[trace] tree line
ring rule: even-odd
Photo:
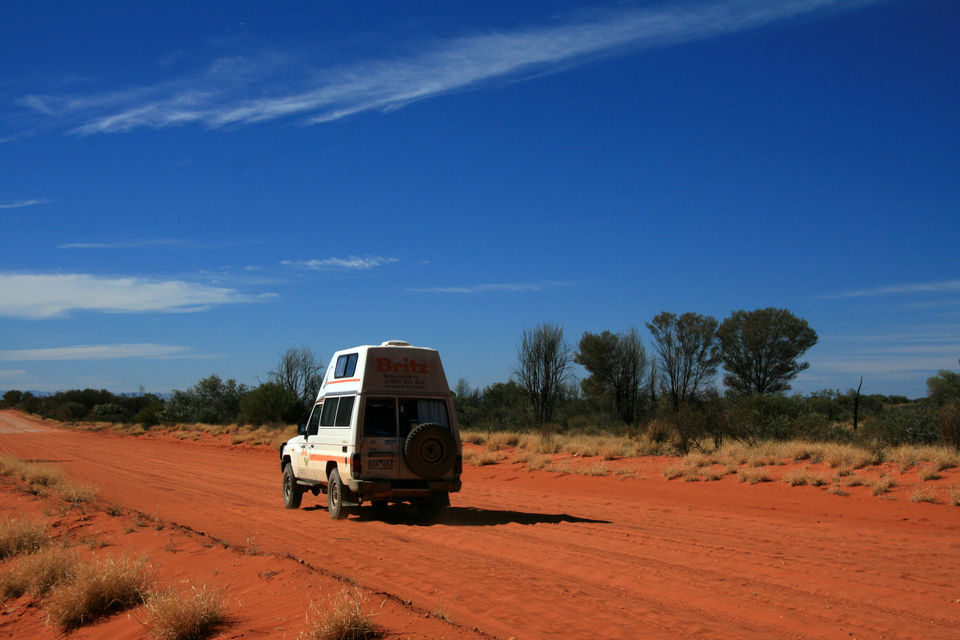
[[[943,442],[960,447],[960,375],[945,370],[927,380],[929,397],[915,403],[904,396],[860,395],[859,390],[821,390],[808,395],[788,395],[793,380],[810,365],[801,358],[818,340],[817,334],[806,321],[783,309],[737,310],[721,322],[699,313],[659,313],[645,325],[653,340],[648,351],[636,328],[623,333],[584,333],[575,349],[568,344],[561,327],[548,322],[522,331],[513,379],[475,390],[461,379],[454,390],[461,424],[478,429],[524,428],[554,430],[577,429],[625,430],[670,439],[680,451],[730,438],[746,440],[805,438],[888,445]],[[570,376],[573,364],[580,364],[589,375],[577,382]],[[721,367],[723,391],[713,384]]]
[[[624,334],[585,332],[575,353],[567,343],[561,327],[548,323],[524,331],[518,348],[516,376],[532,402],[536,423],[550,422],[572,362],[581,365],[591,374],[579,384],[586,397],[609,396],[617,415],[626,423],[635,423],[646,389],[651,404],[655,404],[658,392],[666,396],[674,413],[702,397],[721,364],[726,372],[722,379],[730,395],[769,394],[789,390],[791,381],[810,364],[798,360],[819,338],[807,322],[785,309],[768,308],[751,311],[735,311],[720,324],[714,317],[689,312],[678,315],[667,312],[658,313],[646,326],[653,338],[653,356],[649,357],[636,328]]]
[[[810,366],[801,358],[817,341],[817,335],[807,322],[785,309],[771,308],[734,312],[722,321],[696,313],[660,313],[644,324],[652,339],[648,347],[635,327],[625,332],[584,332],[574,349],[560,326],[547,322],[521,332],[513,373],[507,381],[473,389],[462,377],[453,390],[459,420],[464,429],[613,431],[671,441],[681,451],[729,439],[754,440],[804,438],[887,445],[942,442],[960,447],[960,374],[944,370],[927,380],[928,398],[913,401],[904,396],[861,395],[858,390],[820,390],[807,395],[789,394],[791,381]],[[105,390],[70,390],[43,397],[15,390],[5,392],[0,405],[65,421],[83,420],[138,423],[148,427],[162,423],[190,423],[278,425],[304,422],[322,381],[324,367],[320,358],[306,346],[288,348],[262,384],[252,387],[212,374],[184,390],[173,390],[167,398],[152,394],[113,394]],[[573,377],[573,365],[580,365],[587,374],[579,381]],[[714,384],[722,368],[722,390]]]
[[[225,380],[216,374],[203,378],[186,390],[174,389],[167,399],[154,394],[114,394],[106,390],[74,390],[43,396],[17,390],[7,391],[0,402],[0,407],[16,408],[31,413],[64,421],[131,422],[150,427],[158,424],[197,423],[219,424],[286,425],[304,422],[321,384],[324,370],[321,359],[307,347],[291,347],[281,354],[276,367],[269,372],[267,382],[250,387],[231,378]]]

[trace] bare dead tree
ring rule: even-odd
[[[555,406],[562,395],[571,360],[571,353],[561,327],[548,323],[544,323],[531,330],[524,329],[518,349],[518,360],[515,372],[521,385],[527,393],[533,406],[537,424],[542,425],[551,420]]]
[[[853,429],[855,432],[858,428],[859,408],[860,392],[862,387],[863,377],[861,376],[856,392],[854,402]]]
[[[306,346],[288,348],[281,356],[276,369],[269,372],[270,379],[288,389],[306,405],[310,405],[314,400],[322,382],[324,371],[321,359]]]

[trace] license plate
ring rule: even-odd
[[[393,459],[378,459],[368,459],[368,467],[372,470],[389,470],[393,468]]]

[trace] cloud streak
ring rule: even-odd
[[[52,200],[46,199],[31,199],[27,200],[23,200],[9,203],[0,204],[0,209],[14,209],[46,204],[52,202]]]
[[[203,357],[193,353],[190,347],[149,343],[137,343],[135,344],[112,344],[75,346],[39,349],[28,349],[0,351],[0,361],[55,361],[78,360],[107,360],[133,358],[138,359],[162,359]]]
[[[120,313],[169,312],[197,312],[221,305],[259,302],[273,294],[254,295],[244,294],[230,288],[216,287],[176,280],[153,280],[136,277],[113,278],[82,274],[18,274],[0,273],[0,315],[36,319],[54,317],[77,311]]]
[[[949,280],[924,283],[886,286],[823,296],[824,298],[833,299],[868,297],[891,295],[903,295],[933,293],[951,293],[960,292],[960,280]]]
[[[386,257],[366,257],[350,256],[346,258],[340,258],[334,257],[301,261],[284,261],[280,264],[300,269],[318,271],[331,270],[369,270],[389,264],[399,262],[398,258]]]
[[[170,238],[159,238],[155,239],[135,239],[111,242],[77,242],[65,243],[57,245],[57,249],[86,249],[109,250],[144,249],[161,248],[206,250],[207,249],[217,249],[232,246],[246,246],[255,243],[251,241],[233,242],[200,242],[193,240]]]
[[[726,0],[718,2],[677,3],[597,14],[590,20],[473,35],[434,42],[403,58],[369,60],[332,67],[280,53],[220,58],[200,73],[153,85],[88,96],[27,95],[19,103],[39,115],[60,120],[79,135],[126,132],[140,127],[155,128],[194,124],[216,129],[294,117],[307,124],[328,122],[366,111],[395,109],[419,101],[493,82],[553,73],[593,59],[731,34],[818,12],[851,9],[884,0]]]
[[[405,290],[412,293],[467,294],[465,295],[502,292],[509,293],[518,293],[532,291],[540,291],[547,287],[566,286],[571,283],[552,282],[528,283],[488,283],[466,286],[450,286],[415,288],[406,288]]]

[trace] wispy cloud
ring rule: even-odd
[[[301,261],[283,261],[281,264],[299,269],[322,271],[323,270],[368,270],[400,261],[396,258],[388,257],[366,257],[350,256],[346,258],[340,258],[334,257]]]
[[[13,209],[46,204],[52,202],[52,200],[46,199],[30,199],[26,200],[23,200],[10,203],[0,203],[0,209]]]
[[[948,280],[923,283],[919,283],[885,286],[822,296],[824,298],[832,299],[897,295],[902,295],[932,293],[951,293],[960,292],[960,280]]]
[[[190,347],[149,343],[139,343],[137,344],[117,344],[89,345],[36,349],[28,349],[0,351],[0,361],[54,361],[77,360],[106,360],[131,358],[142,359],[164,359],[209,357],[196,354]]]
[[[274,294],[253,295],[245,294],[230,288],[214,287],[178,280],[154,280],[136,277],[115,278],[83,274],[20,274],[0,273],[0,315],[30,318],[48,318],[74,311],[119,312],[196,312],[220,305],[259,302]]]
[[[942,369],[954,369],[957,365],[957,358],[960,354],[960,326],[931,324],[926,326],[910,326],[898,331],[870,334],[828,336],[817,348],[819,352],[816,357],[811,357],[811,372],[818,373],[842,374],[855,381],[860,375],[891,380],[915,379],[920,381]]]
[[[418,288],[407,288],[406,291],[415,293],[468,294],[474,294],[496,292],[516,293],[530,291],[540,291],[546,286],[557,285],[562,283],[487,283],[478,285],[464,286],[453,286]]]
[[[857,376],[871,374],[875,375],[886,374],[910,374],[933,375],[937,370],[954,368],[956,363],[948,358],[934,355],[886,356],[860,356],[817,359],[812,365],[819,371],[824,371],[849,374],[851,380],[855,380]]]
[[[188,239],[166,238],[159,238],[155,239],[133,239],[109,242],[74,242],[59,244],[57,248],[64,249],[124,250],[133,249],[167,248],[180,249],[215,249],[227,246],[248,245],[253,243],[249,241],[237,242],[219,242],[213,243],[196,241]]]
[[[0,379],[9,378],[17,378],[27,373],[26,370],[18,369],[8,369],[6,370],[0,369]]]
[[[95,95],[27,95],[19,103],[39,114],[75,125],[73,131],[82,135],[127,131],[141,127],[159,128],[194,123],[216,129],[292,117],[309,124],[331,121],[368,110],[387,110],[488,82],[556,72],[593,59],[734,33],[825,10],[851,9],[883,0],[726,0],[717,2],[676,3],[664,2],[661,6],[596,13],[591,19],[508,31],[492,32],[427,43],[420,52],[396,59],[368,60],[342,66],[325,66],[283,52],[218,59],[200,73],[158,84]]]

